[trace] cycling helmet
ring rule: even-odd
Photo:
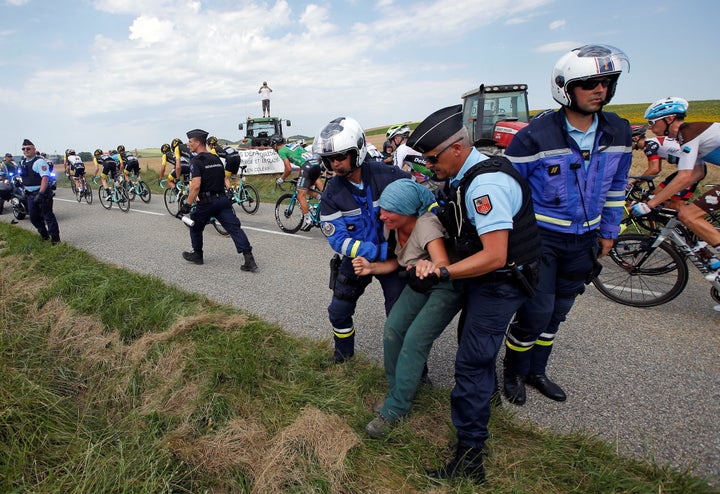
[[[366,158],[367,152],[365,133],[359,123],[354,119],[347,117],[339,117],[321,128],[314,140],[312,149],[314,153],[323,157],[348,151],[353,151],[354,155],[351,164],[354,168],[360,166]]]
[[[207,145],[213,147],[217,144],[218,140],[216,136],[213,135],[213,136],[208,137],[207,141]]]
[[[270,137],[269,142],[271,146],[284,144],[284,139],[281,135],[275,134]]]
[[[119,153],[123,153],[126,150],[124,145],[119,145],[118,147],[117,145],[117,150]]]
[[[392,126],[388,128],[386,134],[386,138],[389,140],[398,135],[409,134],[411,131],[410,127],[406,124],[398,124]]]
[[[689,107],[689,103],[685,99],[677,97],[668,97],[656,101],[649,106],[645,111],[644,118],[649,119],[656,119],[671,115],[681,115],[684,117]]]
[[[631,131],[633,139],[634,140],[640,137],[644,137],[646,134],[646,127],[643,125],[632,125],[631,127]]]
[[[171,146],[173,149],[181,145],[182,144],[182,140],[178,138],[174,138],[171,143]]]
[[[161,148],[160,147],[162,153],[166,153],[171,150],[170,144],[165,143],[165,144],[162,145]]]
[[[100,149],[96,149],[93,154],[94,154],[95,157],[98,157],[102,155],[103,153],[104,152]]]
[[[585,45],[574,49],[562,56],[556,63],[553,69],[551,79],[551,92],[554,99],[563,106],[577,110],[576,104],[572,99],[571,85],[580,81],[597,77],[610,76],[612,81],[607,91],[607,95],[603,105],[608,104],[614,95],[616,87],[617,80],[622,72],[623,64],[626,63],[629,71],[629,59],[626,54],[617,48],[609,45]]]
[[[76,153],[74,149],[68,149],[67,154],[70,155],[75,155]]]

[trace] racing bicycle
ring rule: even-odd
[[[628,233],[620,235],[608,255],[600,259],[603,268],[599,276],[593,280],[593,284],[603,295],[620,304],[636,307],[652,307],[667,303],[677,297],[686,287],[689,277],[688,261],[705,276],[711,273],[708,263],[707,257],[699,247],[697,238],[677,217],[677,211],[670,209],[659,209],[651,212],[648,216],[662,226],[648,233]],[[711,285],[710,296],[720,304],[720,275],[709,281]],[[713,223],[720,229],[720,223]]]
[[[100,202],[103,207],[108,210],[112,208],[113,203],[117,204],[121,211],[128,212],[130,208],[130,200],[120,178],[118,173],[115,173],[113,177],[109,177],[109,181],[113,184],[111,188],[109,188],[109,192],[99,183],[98,193]],[[93,182],[97,184],[100,180],[100,176],[95,176]]]
[[[93,200],[92,187],[90,183],[86,179],[85,175],[80,175],[82,176],[78,177],[79,186],[74,186],[75,194],[77,201],[81,202],[84,197],[87,204],[92,204]],[[70,182],[75,185],[74,179]]]
[[[185,181],[177,181],[175,188],[166,188],[164,194],[164,199],[166,208],[171,215],[179,219],[182,219],[182,211],[187,209],[187,201],[189,190],[189,183]],[[220,236],[229,236],[229,234],[221,224],[213,216],[209,221]],[[166,186],[167,182],[161,181],[161,187]]]
[[[291,183],[294,187],[293,192],[281,195],[278,199],[275,206],[275,216],[276,222],[282,231],[293,234],[300,230],[303,222],[303,215],[297,195],[297,185],[298,179],[291,179],[283,183]],[[312,220],[312,226],[320,228],[324,235],[325,233],[321,227],[320,216],[320,204],[322,192],[313,185],[308,189],[306,197],[308,202],[310,216]],[[327,176],[324,180],[327,181]]]
[[[149,203],[151,199],[151,191],[148,185],[145,181],[131,173],[129,176],[126,176],[123,183],[127,193],[131,201],[135,199],[138,195],[144,203]]]
[[[260,204],[258,191],[254,186],[246,182],[244,175],[244,172],[248,165],[240,165],[240,174],[231,178],[239,181],[229,189],[228,196],[234,204],[239,204],[244,211],[249,214],[253,214],[257,212]]]

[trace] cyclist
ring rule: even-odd
[[[175,188],[175,182],[181,177],[183,181],[187,182],[190,178],[190,163],[191,153],[187,145],[183,143],[179,138],[175,138],[171,143],[175,166],[171,173],[168,176],[168,184],[171,188]]]
[[[310,215],[309,206],[307,199],[308,190],[314,184],[318,190],[323,190],[323,183],[319,180],[324,168],[319,155],[311,155],[301,167],[297,184],[297,196],[303,215],[303,223],[301,227],[301,231],[309,231],[313,225],[313,221]]]
[[[172,167],[174,168],[174,154],[169,143],[164,143],[160,148],[162,155],[161,166],[160,171],[158,175],[158,185],[165,176],[165,174],[168,163],[172,163]]]
[[[648,126],[655,134],[667,136],[677,140],[680,148],[669,153],[678,160],[678,175],[661,191],[644,203],[637,203],[632,208],[632,212],[637,215],[645,215],[677,192],[689,186],[698,174],[694,169],[703,167],[703,162],[720,166],[720,122],[696,122],[688,123],[684,121],[688,106],[687,100],[676,97],[667,97],[652,103],[645,112],[645,116],[648,120]],[[715,251],[711,253],[715,259],[720,258],[720,232],[703,217],[707,214],[720,211],[720,186],[715,186],[692,202],[680,208],[678,218]],[[720,274],[720,260],[709,265],[714,271],[706,276],[710,281],[714,281]],[[715,309],[720,310],[720,305]]]
[[[127,153],[124,145],[119,145],[117,148],[118,154],[123,172],[126,179],[130,179],[129,178],[130,173],[134,173],[135,177],[139,179],[141,171],[139,161],[136,156],[131,153]]]
[[[674,165],[677,165],[677,160],[669,151],[679,148],[677,141],[666,136],[660,136],[652,138],[646,138],[646,127],[637,125],[632,126],[633,144],[633,149],[638,150],[642,150],[646,156],[648,161],[648,167],[640,176],[653,176],[657,175],[661,172],[663,159]],[[674,209],[678,209],[688,201],[693,195],[697,187],[698,183],[705,176],[706,170],[706,166],[693,168],[701,175],[690,186],[674,194],[667,202],[668,207]],[[676,170],[664,180],[658,187],[663,188],[677,176],[678,172]]]
[[[111,191],[107,181],[108,176],[112,179],[114,179],[117,172],[117,161],[112,157],[110,153],[105,153],[100,149],[96,149],[93,154],[96,167],[95,168],[94,176],[97,176],[99,171],[101,170],[101,177],[102,185],[107,194],[106,201],[112,201]],[[102,169],[100,168],[102,163]]]
[[[80,177],[85,176],[85,166],[82,160],[76,153],[74,149],[68,149],[67,153],[66,164],[67,162],[66,168],[68,175],[73,181],[81,194],[84,190],[80,185]]]
[[[232,194],[231,188],[238,183],[237,177],[241,163],[241,158],[238,150],[228,145],[222,148],[222,158],[224,154],[225,164],[225,186],[229,191],[229,198]]]
[[[320,155],[326,166],[335,172],[335,177],[328,182],[320,207],[323,231],[332,249],[337,253],[331,262],[331,283],[333,294],[328,310],[329,318],[334,334],[334,363],[342,363],[354,355],[355,329],[353,323],[353,316],[358,300],[372,280],[372,276],[359,276],[355,274],[351,259],[361,256],[371,261],[383,261],[393,256],[378,216],[377,203],[382,192],[389,183],[401,178],[410,178],[407,174],[395,167],[389,167],[377,162],[366,161],[365,133],[359,123],[351,118],[340,117],[326,124],[318,133],[313,142],[313,151]],[[395,270],[391,273],[376,275],[383,289],[387,315],[405,285]]]
[[[421,155],[406,144],[411,131],[409,126],[406,124],[399,124],[389,127],[386,132],[386,136],[391,146],[393,154],[393,159],[392,164],[397,167],[408,171],[404,164],[406,156],[411,155]]]
[[[297,142],[290,144],[286,144],[283,138],[279,134],[275,134],[270,137],[270,145],[275,152],[279,155],[284,165],[284,171],[281,177],[276,180],[277,184],[282,184],[292,172],[292,164],[302,168],[309,154],[299,142]]]

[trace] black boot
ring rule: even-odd
[[[527,384],[536,388],[543,395],[555,401],[562,402],[566,400],[567,398],[566,394],[561,387],[552,381],[544,374],[529,374],[526,380]]]
[[[183,258],[187,261],[196,264],[203,265],[203,253],[199,252],[192,250],[194,251],[187,252],[187,251],[182,253]]]
[[[450,480],[456,478],[466,478],[478,484],[485,482],[485,472],[483,464],[483,454],[481,449],[466,447],[468,446],[458,445],[455,458],[445,466],[439,469],[428,472],[428,476],[433,479],[442,480]]]
[[[240,268],[242,271],[246,271],[253,272],[257,271],[258,267],[251,252],[247,252],[243,254],[245,262]]]
[[[526,401],[525,377],[515,374],[510,370],[505,369],[503,375],[503,392],[510,403],[520,406],[523,406]]]

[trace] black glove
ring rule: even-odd
[[[405,277],[409,286],[415,291],[419,293],[427,293],[432,287],[440,282],[439,277],[434,273],[432,273],[423,279],[417,278],[415,267],[412,267],[405,272]]]
[[[189,204],[185,203],[180,206],[179,211],[182,214],[189,214],[191,211],[191,207]]]

